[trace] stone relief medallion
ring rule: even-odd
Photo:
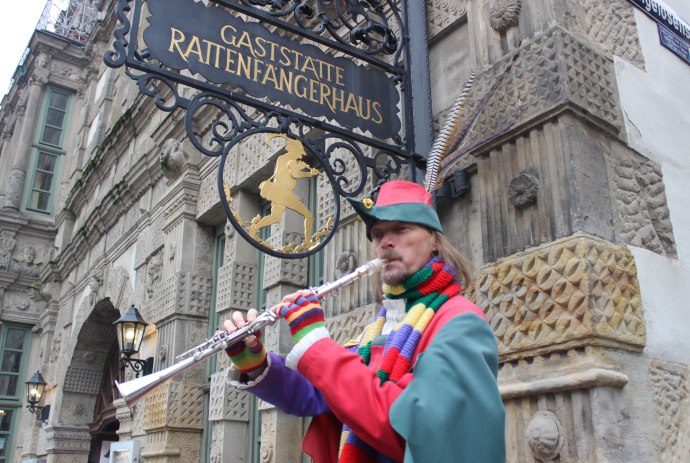
[[[496,0],[490,11],[490,25],[496,30],[500,32],[504,32],[509,28],[518,24],[522,0]]]
[[[336,278],[339,278],[346,274],[350,273],[357,267],[358,261],[355,253],[351,252],[343,252],[337,257],[335,267],[335,274]]]
[[[516,207],[520,208],[525,207],[536,202],[537,198],[537,194],[539,187],[539,180],[537,172],[532,169],[526,169],[519,174],[518,176],[511,180],[508,191],[510,202]]]
[[[315,216],[308,204],[307,198],[297,193],[296,189],[300,183],[321,175],[322,169],[309,164],[308,153],[302,141],[290,137],[281,133],[269,133],[264,140],[267,145],[277,137],[285,140],[284,148],[276,159],[272,175],[258,184],[259,195],[267,206],[267,212],[257,214],[251,219],[242,218],[237,210],[229,187],[223,179],[223,190],[221,194],[221,201],[233,226],[251,244],[267,254],[281,258],[301,258],[313,254],[322,248],[335,231],[335,223],[338,213],[328,216],[323,227],[315,231]],[[303,226],[298,239],[290,238],[287,230],[271,230],[285,222],[287,214],[295,216],[302,221]]]
[[[528,424],[525,432],[529,449],[536,460],[543,462],[551,461],[559,455],[562,449],[564,437],[563,438],[562,426],[559,419],[553,412],[543,410],[536,412]]]
[[[80,403],[75,403],[72,408],[72,412],[74,416],[80,416],[84,415],[86,411],[84,405]]]

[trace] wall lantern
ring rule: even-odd
[[[141,316],[137,308],[132,304],[116,322],[112,323],[117,326],[117,331],[120,345],[121,361],[121,366],[123,370],[127,364],[133,369],[138,377],[140,372],[144,376],[151,373],[153,368],[153,356],[144,360],[131,357],[139,352],[146,327],[148,324]]]
[[[48,419],[50,410],[50,405],[46,405],[42,407],[36,405],[39,403],[47,384],[40,372],[41,371],[36,371],[26,382],[26,396],[28,404],[27,407],[31,413],[35,414],[37,418],[44,423],[46,423]]]

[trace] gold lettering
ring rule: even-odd
[[[316,96],[318,88],[319,82],[319,81],[313,79],[309,79],[310,84],[309,85],[309,100],[313,102],[318,103],[319,101],[317,97]]]
[[[206,63],[214,67],[219,68],[220,55],[221,47],[220,45],[205,39],[202,41],[207,45],[206,56]],[[215,50],[215,59],[211,62],[211,56],[212,50]]]
[[[356,115],[359,116],[358,111],[357,105],[355,99],[355,95],[349,92],[346,104],[343,110],[343,112],[349,113],[352,109]]]
[[[251,56],[247,56],[241,53],[238,53],[238,59],[237,74],[241,76],[244,72],[244,76],[248,79],[252,79],[251,74],[251,66],[252,58]]]
[[[227,49],[226,50],[226,65],[225,70],[230,73],[237,74],[237,70],[235,64],[235,56],[239,54],[234,50],[228,49]]]
[[[382,109],[381,104],[378,102],[373,102],[372,106],[375,113],[376,113],[376,117],[371,119],[373,123],[379,124],[383,122]]]
[[[183,42],[185,40],[185,36],[183,32],[177,29],[171,27],[171,37],[169,49],[169,52],[174,52],[174,49],[177,49],[178,54],[186,61],[187,61],[186,57],[184,53],[180,47],[180,42]]]
[[[191,54],[196,55],[199,61],[203,64],[207,64],[203,60],[199,39],[197,36],[193,36],[189,44],[185,53],[185,59]]]
[[[262,58],[266,56],[266,50],[263,44],[267,42],[267,40],[261,37],[257,37],[255,38],[256,50],[253,50],[253,54],[255,58],[257,57]]]
[[[327,105],[331,112],[336,113],[335,108],[332,100],[328,97],[333,93],[333,89],[328,85],[321,83],[321,94],[319,104],[323,105]]]
[[[339,85],[344,86],[343,80],[343,76],[344,70],[342,67],[336,66],[336,78],[335,83]]]
[[[362,96],[359,96],[359,114],[361,118],[361,119],[366,120],[365,121],[370,119],[371,115],[371,101],[367,97],[366,101]],[[366,108],[366,114],[364,110],[364,109]]]
[[[266,72],[264,73],[264,77],[261,82],[262,85],[266,85],[268,81],[273,82],[274,88],[282,92],[282,88],[279,88],[275,70],[275,65],[268,63],[266,68]]]
[[[288,93],[292,94],[293,73],[285,70],[284,68],[280,68],[280,88],[285,89]]]
[[[254,59],[254,65],[253,67],[254,75],[252,79],[253,80],[258,82],[261,74],[263,73],[263,67],[261,67],[264,63],[263,61],[258,59]]]
[[[300,59],[298,59],[302,56],[304,56],[303,54],[296,50],[291,50],[292,54],[295,56],[294,67],[295,69],[299,70],[300,68],[300,63],[299,65]]]
[[[302,67],[301,72],[305,73],[309,70],[318,80],[319,76],[319,75],[314,65],[314,61],[312,57],[306,56],[306,59]]]
[[[274,61],[275,63],[276,53],[276,49],[278,46],[278,44],[272,41],[268,41],[269,44],[271,49],[270,50],[270,61]]]
[[[233,47],[235,47],[236,40],[236,36],[234,35],[237,31],[237,29],[230,25],[225,25],[221,30],[221,37],[224,43],[225,43]],[[231,30],[233,35],[231,35],[229,40],[226,36],[226,30],[229,30],[227,29]]]
[[[290,66],[291,62],[291,61],[288,55],[289,54],[291,50],[287,47],[281,46],[281,51],[280,49],[281,54],[281,58],[279,62],[282,66]]]
[[[242,47],[248,48],[254,57],[254,53],[252,45],[251,38],[248,32],[244,31],[243,31],[239,40],[236,44],[236,46],[238,49]]]
[[[307,85],[304,85],[301,89],[298,81],[305,81],[307,80],[305,76],[301,75],[297,75],[294,79],[294,93],[297,97],[302,98],[307,98]]]
[[[340,109],[342,111],[343,111],[344,101],[344,97],[345,93],[343,89],[337,88],[333,89],[335,90],[333,94],[333,103],[332,107]]]

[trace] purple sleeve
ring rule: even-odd
[[[269,353],[271,363],[265,377],[255,385],[245,389],[263,400],[275,406],[286,413],[298,416],[316,416],[330,411],[321,393],[300,373],[287,367],[284,358],[274,353]]]

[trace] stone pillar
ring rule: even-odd
[[[29,96],[26,108],[25,116],[21,125],[21,131],[16,146],[16,154],[9,180],[4,203],[4,207],[15,210],[19,210],[21,201],[22,194],[24,190],[25,180],[31,152],[31,140],[34,135],[35,129],[35,125],[40,107],[40,101],[42,93],[42,89],[46,82],[46,80],[39,78],[32,78],[30,82]]]
[[[12,138],[12,133],[6,126],[5,128],[0,136],[0,153],[2,153],[6,156],[10,156],[12,154],[11,147]],[[8,176],[9,172],[6,170],[0,173],[0,179],[1,185],[6,185],[8,180]],[[5,192],[3,188],[0,192],[0,204],[4,204]],[[13,111],[8,110],[8,114],[7,120],[10,121],[11,120]]]
[[[47,456],[46,463],[82,463],[87,461],[90,449],[91,437],[87,427],[77,426],[56,425],[45,428],[47,444],[46,447]]]
[[[121,441],[127,441],[132,439],[133,421],[133,415],[131,409],[123,399],[117,399],[112,402],[116,409],[116,416],[120,424],[117,433]]]
[[[203,385],[173,380],[162,384],[154,389],[144,399],[144,419],[143,428],[146,433],[146,443],[141,452],[142,461],[161,463],[190,463],[200,461],[200,452],[203,411],[203,400],[204,396]]]

